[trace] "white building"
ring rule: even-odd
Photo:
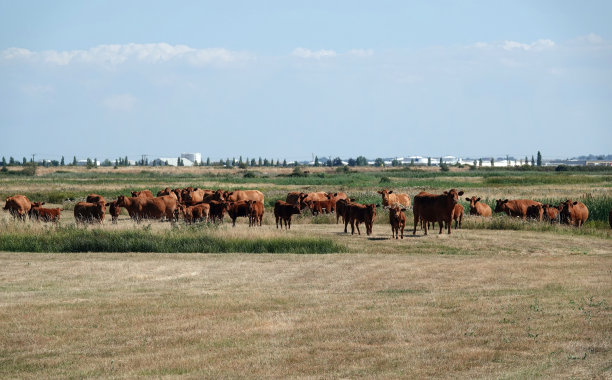
[[[202,161],[202,157],[201,153],[181,153],[181,158],[184,159],[188,160],[192,162],[192,165],[194,162],[201,163]]]

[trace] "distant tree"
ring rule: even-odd
[[[476,167],[477,165],[477,160],[474,160],[473,162],[473,166]]]
[[[482,167],[482,158],[480,158],[479,161],[478,166],[481,167]]]
[[[528,165],[529,160],[528,162],[528,156],[525,156],[524,164],[527,165]]]
[[[494,158],[492,157],[490,161],[491,165],[491,167],[494,167]]]
[[[225,166],[228,167],[232,166],[231,165],[231,163],[229,159],[230,158],[226,158],[225,162]]]
[[[260,158],[259,156],[258,165],[260,167],[263,165],[262,160],[261,156]]]
[[[210,157],[207,157],[206,164],[206,166],[210,166]]]
[[[412,157],[410,164],[410,166],[414,166],[414,160]]]
[[[11,166],[15,165],[15,159],[11,156],[10,155],[9,162],[9,166]]]
[[[76,156],[73,156],[72,166],[77,166],[77,160]]]
[[[267,158],[266,157],[263,161],[263,165],[264,167],[268,167],[270,163],[269,162]]]
[[[441,166],[443,164],[443,160],[441,156],[439,160],[439,165]]]
[[[320,165],[319,161],[318,156],[315,156],[314,165],[314,167],[319,167]]]
[[[348,161],[348,166],[352,167],[356,166],[356,160],[352,158],[349,158]]]
[[[537,154],[537,160],[536,162],[538,167],[542,166],[542,156],[540,151],[538,151]]]
[[[1,165],[3,167],[7,166],[7,163],[5,158],[3,155]]]
[[[239,163],[238,161],[239,165],[241,163],[243,163],[242,157],[240,154],[239,159]]]
[[[341,166],[343,165],[342,160],[340,157],[337,157],[333,159],[332,165],[335,166]]]
[[[27,164],[27,160],[26,157],[23,157],[22,163],[24,164],[22,165],[26,165]]]
[[[65,163],[64,156],[61,157],[60,166],[65,166]]]
[[[383,167],[384,165],[384,160],[381,158],[376,158],[374,164],[374,166],[379,167]]]
[[[442,162],[440,165],[440,170],[444,172],[446,172],[450,170],[448,165],[447,164]]]
[[[250,166],[254,167],[255,165],[256,167],[256,161],[253,157],[251,160]]]
[[[287,167],[287,163],[286,159],[284,159],[282,165],[283,167]],[[278,160],[277,161],[278,163]],[[296,162],[297,164],[297,161]]]
[[[232,166],[236,166],[236,161],[234,157],[233,156],[231,164]]]
[[[51,160],[51,165],[55,167],[58,167],[60,163],[59,161],[55,160]]]
[[[333,162],[331,158],[331,156],[329,156],[327,161],[326,162],[326,166],[331,167],[333,166]]]
[[[358,156],[356,160],[356,166],[367,166],[368,164],[367,159],[363,156]]]
[[[533,154],[531,160],[531,165],[532,167],[535,166],[535,162]]]
[[[93,164],[91,159],[88,156],[87,160],[86,167],[89,169],[93,168]]]
[[[396,167],[400,165],[400,164],[399,160],[395,159],[393,159],[391,163],[392,167]]]
[[[431,166],[431,157],[428,157],[428,159],[427,166]]]

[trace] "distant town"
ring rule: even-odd
[[[186,167],[199,166],[248,167],[325,166],[331,167],[338,166],[392,166],[465,166],[490,167],[537,166],[612,166],[612,154],[604,155],[590,155],[564,159],[543,159],[540,152],[535,155],[518,158],[512,156],[467,158],[452,156],[424,156],[416,155],[403,157],[369,158],[362,156],[354,158],[349,158],[314,156],[312,160],[305,160],[299,161],[262,158],[236,157],[214,160],[209,157],[203,159],[202,153],[181,153],[174,157],[158,157],[149,159],[148,155],[142,155],[140,159],[130,159],[126,156],[114,159],[106,159],[101,161],[96,158],[77,159],[75,155],[70,160],[62,156],[59,160],[45,159],[35,159],[35,154],[29,158],[23,157],[20,161],[10,156],[8,160],[3,156],[0,166],[18,166],[33,163],[42,166],[85,166],[89,167],[108,166],[182,166]]]

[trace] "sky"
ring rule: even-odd
[[[61,156],[83,158],[174,157],[183,152],[200,152],[213,160],[242,156],[303,160],[319,157],[405,157],[410,155],[476,157],[533,156],[540,150],[545,158],[564,158],[585,154],[612,154],[612,2],[608,1],[367,1],[177,1],[0,1],[0,156],[56,159]]]

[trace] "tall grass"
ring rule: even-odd
[[[209,232],[196,229],[173,230],[162,233],[154,233],[146,229],[118,230],[85,229],[72,227],[60,227],[36,232],[25,229],[21,231],[16,230],[0,232],[0,251],[23,252],[166,252],[171,253],[184,252],[217,253],[324,253],[346,252],[346,247],[336,243],[330,239],[305,237],[268,237],[264,238],[224,237],[215,236]]]

